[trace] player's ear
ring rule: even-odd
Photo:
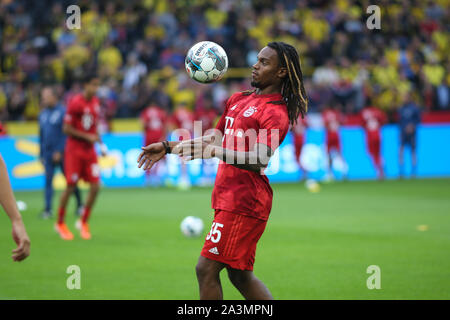
[[[281,78],[281,79],[286,77],[287,75],[287,68],[283,67],[280,67],[278,71],[278,77]]]

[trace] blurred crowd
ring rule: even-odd
[[[38,1],[16,0],[0,0],[0,121],[37,119],[40,109],[39,93],[43,85],[54,84],[65,101],[83,88],[78,79],[85,73],[95,71],[100,76],[102,84],[98,93],[105,119],[137,117],[148,105],[156,104],[171,112],[181,104],[195,111],[211,105],[220,114],[226,100],[234,91],[249,89],[250,67],[255,63],[258,51],[270,41],[284,41],[294,45],[300,53],[306,89],[310,102],[310,112],[320,112],[332,104],[346,114],[357,114],[367,105],[383,109],[388,115],[396,113],[407,93],[412,93],[416,102],[426,110],[450,110],[450,7],[447,0],[426,1],[422,0],[377,1],[381,14],[381,29],[369,30],[365,24],[369,16],[365,9],[372,3],[362,0],[313,1],[297,0],[274,1],[270,0],[148,0],[106,1],[42,0]],[[184,56],[192,45],[203,40],[218,42],[227,52],[232,69],[248,71],[229,72],[228,77],[216,84],[204,85],[196,83],[188,78],[184,68]],[[66,21],[70,14],[66,13],[67,6],[77,4],[81,9],[81,29],[68,30]]]

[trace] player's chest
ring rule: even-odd
[[[262,111],[262,107],[256,104],[242,104],[242,106],[238,103],[231,106],[225,116],[224,136],[233,136],[237,138],[243,137],[243,133],[251,129],[255,130],[259,130],[259,123],[258,118]]]
[[[88,131],[95,127],[96,124],[98,120],[100,111],[100,108],[98,104],[90,104],[82,107],[79,114],[79,121],[80,125],[83,129]]]
[[[95,119],[99,116],[100,110],[100,106],[97,104],[87,104],[80,109],[80,114],[79,114],[81,118],[86,117],[91,117]]]

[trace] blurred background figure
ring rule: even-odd
[[[144,132],[144,147],[153,143],[165,140],[167,135],[167,130],[166,123],[168,119],[167,111],[155,103],[151,104],[141,112],[140,117]],[[157,180],[158,169],[162,164],[164,167],[164,160],[157,163],[154,169],[146,171],[146,185],[159,185],[160,181]]]
[[[383,160],[381,156],[381,128],[387,121],[387,117],[385,113],[381,110],[371,105],[367,105],[361,112],[362,126],[364,127],[366,135],[367,150],[371,157],[377,171],[377,175],[379,180],[384,179]]]
[[[181,141],[191,139],[194,133],[193,131],[194,127],[194,114],[191,109],[189,109],[185,101],[181,101],[175,108],[170,120],[170,130],[173,134],[172,140],[176,141],[177,140]],[[181,172],[180,177],[178,183],[178,189],[185,190],[191,188],[191,183],[190,178],[188,174],[188,168],[186,163],[182,160],[181,167]]]
[[[301,115],[299,115],[297,122],[293,127],[292,130],[293,134],[294,146],[295,158],[301,171],[301,179],[302,181],[306,179],[307,177],[307,173],[303,167],[300,159],[303,146],[305,142],[305,137],[307,125],[307,119],[305,116],[303,119]]]
[[[328,157],[328,172],[326,180],[330,181],[335,179],[333,172],[333,159],[338,156],[344,163],[345,161],[342,155],[340,134],[339,133],[340,127],[344,120],[344,117],[341,111],[341,107],[338,103],[333,103],[327,108],[322,112],[322,116],[324,124],[326,131],[326,146]]]
[[[414,101],[412,97],[412,93],[407,93],[404,99],[404,102],[399,111],[400,136],[401,136],[399,155],[400,174],[400,178],[403,178],[405,174],[404,165],[404,150],[406,146],[409,146],[411,151],[412,169],[411,173],[412,177],[415,177],[417,173],[417,157],[416,153],[417,141],[417,128],[421,121],[421,112],[419,107]]]
[[[40,218],[47,219],[52,218],[52,202],[54,190],[53,189],[53,179],[56,169],[59,168],[64,175],[64,152],[66,137],[62,130],[65,111],[65,107],[58,101],[58,97],[54,87],[46,86],[41,90],[41,102],[42,110],[39,115],[40,149],[40,158],[45,170],[45,207]],[[79,189],[76,185],[74,193],[76,200],[76,215],[80,216],[82,208],[82,203]]]

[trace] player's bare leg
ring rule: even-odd
[[[273,300],[273,297],[268,289],[261,280],[256,277],[252,271],[232,269],[233,268],[227,268],[229,278],[232,283],[239,291],[245,299],[250,300]]]
[[[330,150],[328,153],[328,168],[327,181],[331,181],[334,180],[334,176],[332,168],[332,155]]]
[[[403,145],[401,145],[399,151],[399,178],[402,179],[403,179],[404,171],[404,149]]]
[[[68,185],[62,194],[60,200],[60,204],[58,212],[58,221],[55,225],[55,229],[59,234],[62,239],[67,240],[71,240],[73,239],[73,235],[67,227],[64,221],[66,207],[69,199],[71,195],[74,191],[75,189],[75,185]]]
[[[201,300],[223,300],[223,295],[222,288],[220,280],[220,271],[226,266],[223,263],[216,261],[200,256],[198,262],[196,266],[196,273],[198,281]]]
[[[91,235],[88,223],[87,223],[90,216],[91,210],[95,202],[100,188],[98,183],[91,183],[90,188],[86,202],[85,206],[84,206],[82,215],[80,220],[77,221],[76,226],[80,231],[80,234],[82,238],[87,240],[91,238]]]
[[[411,146],[411,151],[412,169],[412,178],[415,178],[417,174],[417,159],[415,147]]]

